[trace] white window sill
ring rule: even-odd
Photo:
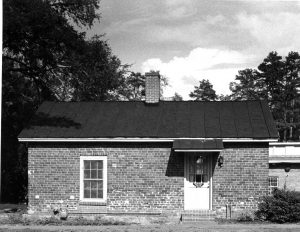
[[[79,203],[79,205],[95,206],[106,206],[107,204],[107,202],[105,201],[96,201],[98,200],[91,201],[87,201],[81,200]]]

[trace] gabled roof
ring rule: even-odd
[[[186,101],[160,102],[156,105],[150,105],[143,102],[44,102],[39,108],[27,127],[23,130],[19,136],[20,139],[31,138],[117,138],[121,137],[128,138],[245,138],[260,139],[277,138],[277,133],[273,119],[266,102],[262,101],[236,101],[212,102]]]

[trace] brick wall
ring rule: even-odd
[[[176,154],[171,152],[171,144],[126,144],[115,143],[111,144],[82,144],[78,145],[74,144],[31,144],[29,148],[29,207],[35,211],[40,210],[48,211],[53,206],[60,205],[59,201],[63,201],[63,205],[68,204],[70,209],[97,212],[97,209],[101,211],[121,211],[154,212],[161,211],[165,209],[172,210],[178,210],[183,209],[183,164],[184,160],[182,154]],[[79,157],[84,155],[89,156],[107,156],[108,167],[108,180],[107,207],[98,207],[79,204],[79,190],[80,186],[79,179],[79,169],[80,161]],[[69,198],[74,195],[74,199]],[[38,195],[39,199],[34,198]]]
[[[63,205],[69,204],[70,209],[85,212],[122,212],[126,211],[141,212],[182,211],[184,206],[184,154],[171,152],[172,143],[97,143],[76,144],[70,143],[61,144],[45,143],[29,145],[29,161],[28,165],[29,175],[29,207],[34,210],[49,210],[53,206],[59,205],[61,200]],[[220,169],[217,162],[218,155],[214,155],[213,186],[213,209],[224,215],[225,204],[231,204],[234,209],[254,209],[260,196],[267,194],[268,190],[268,145],[261,143],[242,144],[224,143],[225,148],[221,153],[224,158],[224,165]],[[107,156],[108,184],[107,205],[95,206],[79,204],[79,176],[80,156]],[[74,199],[69,198],[74,195]],[[38,195],[39,199],[34,198]]]
[[[286,183],[286,187],[290,190],[300,191],[300,164],[295,164],[297,163],[291,164],[286,163],[288,164],[280,163],[282,164],[270,164],[269,172],[269,176],[277,176],[279,179],[279,188],[283,188],[285,183]],[[287,174],[284,169],[287,167],[291,168],[290,169],[290,170]]]
[[[257,203],[261,196],[267,195],[268,191],[268,143],[224,143],[224,150],[220,153],[224,158],[224,163],[222,168],[218,167],[217,156],[215,160],[215,167],[213,175],[213,208],[220,214],[224,216],[227,204],[231,205],[233,211],[237,211],[245,209],[253,210],[257,208]]]

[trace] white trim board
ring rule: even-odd
[[[205,140],[222,139],[223,142],[277,142],[277,139],[260,139],[242,138],[244,139],[236,138],[18,138],[19,142],[172,142],[179,139],[184,140],[184,139],[189,140]]]
[[[98,202],[105,203],[107,199],[107,156],[80,156],[80,201],[83,202]],[[84,161],[86,160],[102,160],[103,162],[103,197],[102,199],[98,198],[92,198],[88,199],[83,197],[84,195],[83,183],[84,177],[84,172],[83,174],[84,168]]]
[[[223,150],[215,149],[205,149],[207,150],[203,149],[186,149],[184,150],[178,149],[173,150],[176,152],[220,152]]]
[[[292,160],[284,159],[279,160],[281,159],[274,160],[270,159],[269,158],[269,162],[270,164],[275,163],[300,163],[300,159],[290,159]]]
[[[270,146],[300,146],[300,142],[272,142],[271,141]]]

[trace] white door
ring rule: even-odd
[[[211,154],[207,153],[185,153],[185,179],[184,188],[185,186],[184,195],[184,202],[185,210],[189,210],[210,209],[211,201],[211,185],[212,181],[211,174]]]

